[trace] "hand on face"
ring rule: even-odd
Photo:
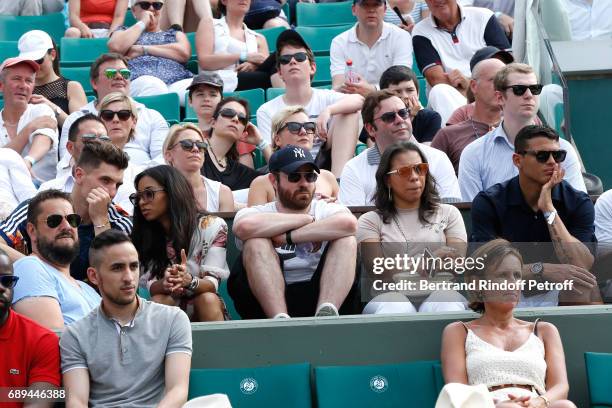
[[[552,189],[562,181],[565,175],[565,171],[559,164],[555,164],[555,169],[552,174],[549,180],[542,188],[538,202],[538,207],[542,212],[546,212],[553,211],[554,209],[551,196]]]
[[[105,223],[108,219],[108,209],[111,202],[111,198],[108,192],[102,187],[98,187],[91,190],[87,196],[86,200],[88,204],[88,209],[89,215],[94,224],[99,225]]]

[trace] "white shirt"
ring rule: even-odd
[[[162,156],[162,146],[169,129],[166,121],[160,113],[152,109],[147,108],[144,104],[135,102],[137,108],[138,116],[135,135],[134,139],[129,142],[125,145],[124,150],[129,156],[132,163],[139,165],[145,164],[157,158]],[[68,140],[68,134],[70,127],[74,121],[88,113],[99,114],[95,106],[96,100],[90,102],[79,110],[72,113],[68,116],[63,124],[59,147],[61,160],[67,153],[66,144]],[[66,163],[63,162],[64,168]]]
[[[503,182],[518,175],[518,168],[512,163],[512,156],[514,152],[514,146],[510,143],[501,123],[497,128],[470,143],[461,153],[459,164],[459,183],[462,197],[464,202],[471,202],[478,193],[485,190],[495,184]],[[566,159],[560,164],[566,171],[564,179],[570,183],[574,189],[586,192],[586,187],[582,176],[581,169],[576,153],[571,144],[563,139],[559,139],[560,148],[567,151]]]
[[[375,146],[364,151],[360,154],[347,162],[343,170],[340,180],[339,202],[344,205],[351,206],[365,206],[374,204],[374,196],[377,188],[375,176],[380,160],[379,149]],[[417,144],[427,159],[430,171],[436,182],[436,187],[441,198],[446,202],[459,202],[461,195],[457,179],[452,164],[444,152],[426,145],[418,143],[413,139],[413,143]]]
[[[30,134],[28,143],[21,153],[22,158],[28,155],[34,136],[39,135],[45,135],[51,139],[52,145],[48,152],[33,166],[32,170],[36,177],[42,181],[46,181],[55,177],[57,160],[58,138],[58,132],[57,128],[42,128],[36,130]],[[45,104],[28,104],[27,108],[21,116],[18,123],[17,129],[17,133],[21,132],[30,122],[36,118],[43,116],[49,116],[55,120],[55,115],[51,108]],[[11,142],[1,114],[0,115],[0,148]]]
[[[357,38],[356,29],[358,23],[348,30],[340,34],[333,39],[330,49],[330,69],[332,78],[336,75],[344,74],[347,60],[350,59],[355,72],[364,77],[368,83],[377,85],[383,72],[388,68],[394,65],[400,65],[412,67],[413,58],[412,47],[412,37],[410,33],[389,23],[383,22],[383,28],[381,36],[371,48]]]
[[[310,280],[316,269],[328,241],[322,243],[321,247],[319,251],[311,254],[306,258],[300,258],[295,255],[296,245],[284,245],[276,249],[279,256],[283,261],[283,271],[286,283],[288,284]],[[314,217],[316,222],[340,213],[350,213],[346,207],[335,203],[328,203],[324,201],[314,199],[311,203],[308,214]],[[279,213],[275,201],[270,203],[244,208],[238,211],[234,219],[234,225],[240,219],[250,215],[262,213]],[[238,249],[242,250],[242,241],[236,238],[236,244]]]
[[[598,243],[605,243],[608,248],[612,246],[612,190],[608,190],[599,197],[595,204],[595,232]]]
[[[571,28],[572,40],[607,39],[612,39],[612,1],[608,0],[593,0],[591,5],[587,0],[562,0],[563,6],[567,12]]]
[[[32,181],[30,174],[24,161],[20,155],[12,149],[6,148],[0,148],[0,213],[0,218],[9,214],[21,202],[32,197],[36,194],[36,189]]]

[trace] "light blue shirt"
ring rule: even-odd
[[[77,281],[80,288],[75,287],[60,271],[35,256],[28,256],[17,260],[14,264],[14,274],[20,278],[14,289],[13,305],[26,297],[50,297],[57,300],[66,326],[88,315],[90,311],[99,305],[101,298],[95,290],[82,281]]]
[[[471,203],[477,194],[495,184],[503,182],[518,175],[518,168],[513,164],[512,157],[514,150],[514,145],[510,143],[501,123],[497,128],[470,143],[462,152],[459,164],[459,184],[463,201]],[[582,175],[580,163],[573,146],[564,139],[559,139],[560,147],[568,152],[562,166],[566,171],[564,179],[574,188],[586,193],[586,187]]]

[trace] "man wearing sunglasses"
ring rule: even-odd
[[[569,183],[563,180],[564,170],[561,165],[567,156],[567,152],[561,147],[557,133],[550,128],[534,125],[529,125],[520,130],[516,138],[512,161],[519,175],[477,194],[472,204],[472,234],[471,241],[484,242],[500,237],[520,244],[525,263],[523,270],[523,279],[541,282],[562,282],[572,279],[574,286],[572,290],[557,291],[553,290],[538,294],[524,292],[525,297],[519,305],[546,306],[571,303],[587,304],[601,302],[598,286],[594,276],[589,271],[595,260],[589,249],[596,241],[594,230],[594,206],[588,195],[571,187]],[[551,246],[539,245],[536,250],[523,243],[547,243]]]
[[[356,252],[356,219],[344,206],[313,199],[316,181],[319,171],[310,153],[298,146],[288,145],[273,154],[269,162],[269,179],[276,191],[276,201],[243,209],[236,214],[233,230],[238,239],[237,244],[242,247],[242,262],[237,262],[227,284],[238,311],[243,318],[276,318],[294,316],[338,316],[340,307],[343,312],[353,312],[351,289],[355,280]]]
[[[539,106],[539,95],[543,87],[537,82],[537,78],[532,68],[525,64],[513,63],[507,65],[496,74],[494,84],[497,101],[501,105],[503,121],[497,128],[467,145],[461,154],[459,164],[459,182],[463,201],[471,202],[478,193],[497,183],[503,182],[517,175],[518,171],[512,161],[514,150],[514,141],[519,131],[526,126],[534,124]],[[586,192],[586,188],[581,171],[581,167],[574,149],[571,144],[560,138],[559,143],[561,149],[567,151],[567,156],[561,165],[565,172],[565,179],[575,189]]]
[[[21,155],[32,174],[32,178],[41,181],[46,181],[55,177],[55,168],[57,161],[58,130],[54,112],[45,104],[29,104],[35,84],[35,76],[40,67],[36,62],[25,58],[17,57],[5,59],[0,66],[0,90],[4,99],[4,105],[0,119],[0,147],[11,148]]]
[[[312,51],[300,35],[295,30],[286,30],[279,35],[277,40],[276,57],[278,73],[285,83],[285,93],[263,104],[257,111],[257,125],[263,137],[268,143],[272,143],[272,117],[287,106],[300,106],[304,107],[308,116],[317,120],[317,137],[310,152],[315,157],[319,154],[324,155],[327,162],[325,167],[339,179],[345,163],[353,157],[359,130],[359,119],[358,114],[363,102],[363,97],[359,95],[347,95],[331,90],[312,88],[311,81],[317,69]]]
[[[62,128],[59,146],[60,156],[60,163],[65,166],[70,162],[70,157],[65,157],[68,153],[66,145],[69,138],[69,129],[75,120],[87,113],[99,114],[99,102],[111,92],[119,92],[130,95],[130,81],[131,73],[128,67],[128,61],[124,56],[114,53],[106,53],[97,58],[91,66],[90,80],[97,97],[79,110],[72,113],[67,117]],[[163,163],[162,146],[169,129],[166,121],[160,113],[135,101],[138,113],[138,119],[134,138],[125,145],[124,150],[129,155],[131,163],[137,165],[145,165],[154,160]]]
[[[25,388],[33,391],[40,390],[51,390],[61,385],[61,379],[59,373],[59,366],[60,356],[58,344],[59,340],[55,333],[11,309],[14,289],[18,282],[19,278],[13,274],[13,268],[7,254],[0,249],[0,387]],[[10,408],[23,407],[21,403],[13,403],[5,401],[2,406]],[[54,403],[38,403],[36,407],[51,407]]]
[[[366,97],[362,111],[364,127],[375,144],[348,162],[343,171],[340,183],[339,201],[344,205],[351,206],[365,206],[374,204],[374,197],[376,190],[376,180],[375,175],[383,153],[386,148],[399,141],[409,141],[417,145],[427,158],[429,165],[429,170],[434,177],[438,193],[444,202],[459,202],[461,196],[458,183],[451,162],[444,153],[427,145],[419,143],[413,135],[409,112],[403,100],[389,89],[373,92]]]
[[[130,233],[132,229],[132,223],[129,217],[122,208],[112,203],[118,188],[123,181],[123,173],[128,164],[128,158],[126,154],[110,143],[99,143],[91,142],[84,145],[79,161],[76,163],[72,177],[66,180],[65,184],[56,186],[62,191],[70,191],[70,196],[74,205],[75,212],[81,219],[81,224],[78,228],[78,235],[80,239],[80,248],[79,255],[70,265],[70,274],[74,279],[83,280],[87,277],[86,270],[89,265],[88,256],[89,245],[94,236],[110,228]],[[30,199],[21,203],[6,220],[0,223],[0,242],[8,247],[7,251],[14,261],[32,252],[34,243],[29,231],[27,215],[29,210]]]

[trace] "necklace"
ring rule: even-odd
[[[478,133],[474,124],[473,118],[470,118],[471,125],[474,133],[475,138],[477,139],[481,136]]]
[[[224,168],[227,166],[227,162],[226,158],[223,158],[223,160],[218,159],[212,147],[213,146],[209,144],[209,148],[215,160],[220,167]],[[225,160],[225,165],[224,163]]]
[[[406,235],[402,229],[395,215],[394,214],[393,219],[394,223],[404,239],[406,243],[406,250],[408,253],[409,247],[409,241],[406,236]]]

